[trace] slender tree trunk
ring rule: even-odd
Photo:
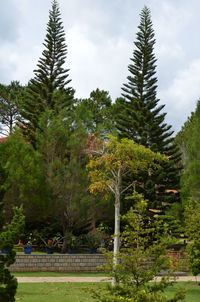
[[[118,256],[120,249],[120,188],[121,180],[120,173],[119,175],[116,188],[115,197],[115,224],[114,237],[114,241],[113,260],[113,274],[115,274],[115,268],[118,263]],[[114,275],[112,281],[112,286],[114,287],[116,284],[116,279]]]
[[[113,261],[114,265],[117,264],[118,264],[117,255],[119,253],[120,247],[120,201],[119,199],[115,201],[115,223],[114,240],[114,254]]]

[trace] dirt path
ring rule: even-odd
[[[109,282],[109,278],[107,277],[17,277],[18,282],[21,283],[33,283],[52,282],[107,282],[105,281]],[[197,277],[197,281],[195,277],[191,276],[179,276],[181,277],[177,277],[176,281],[196,281],[200,282],[200,276]],[[161,277],[157,277],[156,280],[159,281]]]

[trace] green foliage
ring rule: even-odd
[[[0,238],[0,250],[6,250],[7,254],[3,255],[2,253],[0,256],[0,301],[5,302],[15,302],[15,297],[17,286],[17,280],[13,277],[7,267],[15,262],[15,254],[17,254],[13,250],[14,243],[18,242],[20,236],[23,231],[25,220],[22,207],[18,208],[16,207],[12,209],[14,214],[12,220],[10,224],[4,227],[6,228],[1,227]],[[1,217],[2,215],[2,205],[1,207]]]
[[[57,112],[62,108],[68,108],[72,106],[73,92],[71,88],[66,88],[70,80],[68,80],[68,71],[70,70],[64,68],[67,51],[67,47],[65,43],[65,35],[60,15],[60,12],[57,1],[53,0],[52,4],[52,8],[49,13],[49,20],[47,26],[47,32],[45,40],[43,44],[45,48],[40,59],[39,59],[36,70],[34,70],[35,76],[29,83],[27,90],[27,94],[21,113],[23,118],[22,129],[24,133],[31,141],[35,146],[35,138],[34,136],[36,128],[42,130],[39,126],[39,121],[43,113],[47,110],[54,110]]]
[[[6,204],[7,209],[12,207],[14,205],[18,205],[23,204],[27,222],[33,219],[40,222],[41,216],[43,220],[48,213],[48,207],[50,198],[48,189],[46,185],[44,170],[44,162],[41,154],[33,148],[31,144],[27,143],[20,132],[16,132],[7,141],[3,143],[4,153],[0,158],[2,166],[7,176],[5,181],[2,187],[6,192],[3,199]]]
[[[151,176],[146,173],[141,173],[139,181],[145,185],[136,187],[145,197],[148,201],[149,208],[165,209],[172,203],[179,200],[178,194],[169,194],[164,191],[168,189],[179,190],[180,156],[178,148],[175,144],[172,135],[171,127],[164,122],[166,114],[162,112],[164,105],[159,105],[157,97],[156,59],[154,53],[154,49],[155,41],[153,28],[150,11],[147,7],[144,7],[140,15],[140,22],[136,36],[135,47],[131,61],[128,67],[129,74],[127,83],[123,85],[123,89],[122,98],[117,98],[114,109],[116,120],[116,126],[118,129],[120,137],[125,137],[145,146],[155,152],[159,152],[168,156],[169,162],[163,162],[158,170],[152,171]]]
[[[0,202],[2,201],[6,192],[6,188],[4,186],[5,183],[7,178],[7,174],[5,169],[4,166],[7,159],[6,154],[6,147],[7,145],[3,141],[0,145]],[[0,227],[1,225],[1,216],[0,218]]]
[[[123,109],[119,114],[119,124],[117,125],[122,136],[130,139],[134,139],[139,143],[151,148],[154,151],[166,151],[167,144],[173,139],[169,139],[170,133],[168,131],[171,127],[164,124],[165,113],[160,113],[164,106],[158,106],[158,100],[156,96],[157,85],[156,70],[156,59],[153,51],[155,42],[153,26],[152,24],[150,10],[146,7],[144,7],[140,15],[140,23],[138,27],[138,32],[136,35],[135,49],[133,52],[133,58],[131,58],[131,63],[128,68],[131,75],[127,77],[128,81],[128,84],[124,84],[123,89],[123,98],[117,100]],[[124,123],[120,123],[121,118]]]
[[[178,144],[179,144],[182,152],[182,157],[184,165],[184,169],[183,174],[181,178],[181,195],[184,201],[187,203],[188,198],[192,198],[196,200],[200,201],[200,179],[199,175],[200,167],[200,154],[199,150],[200,146],[199,138],[200,124],[200,102],[198,101],[196,109],[194,113],[192,113],[188,120],[185,124],[182,129],[178,134],[176,139]]]
[[[188,250],[187,248],[189,255],[188,253],[189,267],[193,275],[196,276],[200,274],[200,239],[197,239],[188,245]]]
[[[8,135],[12,133],[15,125],[20,116],[20,107],[24,92],[24,88],[20,85],[18,81],[13,81],[8,85],[6,85],[0,84],[0,116],[1,134]]]
[[[114,127],[114,123],[112,111],[112,102],[111,97],[110,97],[108,92],[103,90],[99,90],[97,87],[97,89],[91,92],[89,98],[80,100],[77,109],[80,112],[84,113],[83,116],[84,123],[86,128],[89,133],[95,133],[95,135],[100,136],[104,136],[113,131]]]
[[[86,189],[88,184],[86,168],[87,156],[84,150],[86,150],[87,136],[81,125],[75,116],[66,118],[66,111],[64,110],[55,116],[50,110],[44,113],[39,125],[43,130],[43,132],[37,131],[37,149],[42,156],[44,164],[44,171],[46,183],[49,187],[52,202],[51,205],[53,209],[52,214],[57,219],[62,222],[62,226],[63,232],[70,231],[77,226],[80,226],[85,220],[84,212],[87,213],[87,199],[88,194]]]
[[[13,247],[13,244],[19,241],[20,237],[20,235],[23,231],[24,226],[24,222],[25,218],[23,214],[23,210],[22,207],[18,208],[19,207],[14,207],[13,210],[13,218],[11,222],[11,223],[6,226],[6,231],[1,232],[0,237],[0,249],[8,249],[8,250]]]
[[[93,248],[97,248],[101,246],[101,243],[105,243],[104,240],[106,236],[108,240],[108,236],[103,232],[97,229],[93,230],[90,233],[81,235],[81,237],[83,244],[87,245],[88,247],[92,249]]]
[[[146,211],[146,202],[141,195],[137,195],[138,200],[139,200],[134,209],[131,209],[124,217],[126,224],[125,230],[121,233],[121,249],[117,256],[118,258],[118,264],[114,265],[111,257],[106,267],[106,271],[117,280],[116,286],[112,287],[108,286],[106,291],[101,290],[94,293],[94,297],[99,301],[106,302],[113,301],[117,302],[122,301],[127,302],[131,301],[136,302],[167,302],[184,301],[184,296],[183,292],[177,292],[173,298],[167,298],[164,294],[165,289],[173,284],[169,280],[169,276],[162,277],[160,282],[151,282],[157,275],[161,269],[169,269],[170,272],[169,262],[166,256],[167,249],[166,251],[167,240],[164,236],[160,236],[161,225],[156,220],[153,226]],[[152,241],[152,232],[154,232],[154,241]]]
[[[7,202],[7,209],[13,205],[23,203],[26,216],[26,222],[33,222],[39,224],[38,228],[48,220],[52,222],[57,221],[60,226],[60,230],[77,226],[81,228],[81,224],[86,222],[83,213],[87,212],[90,199],[87,189],[88,182],[86,168],[87,155],[82,151],[86,148],[87,138],[86,134],[82,129],[75,117],[68,117],[66,120],[66,109],[55,116],[55,113],[50,110],[44,112],[40,119],[39,124],[43,131],[39,130],[35,132],[36,144],[36,149],[24,139],[20,132],[17,132],[1,146],[5,152],[1,158],[2,166],[7,176],[5,181],[2,187],[7,191],[4,197],[4,201]]]
[[[185,230],[187,236],[192,240],[194,240],[200,238],[200,205],[198,201],[191,199],[189,199],[185,208]]]
[[[91,181],[90,190],[93,193],[110,191],[115,194],[119,189],[120,193],[125,190],[121,186],[120,182],[121,178],[129,173],[133,172],[136,174],[142,170],[148,170],[150,174],[150,172],[152,167],[159,168],[158,162],[165,160],[167,160],[167,158],[158,153],[155,153],[141,145],[137,144],[133,141],[125,138],[120,140],[113,136],[108,136],[109,141],[102,145],[102,149],[97,150],[91,157],[90,161],[87,167],[90,169],[89,176]],[[134,181],[131,185],[133,186]]]
[[[117,265],[117,253],[119,252],[120,244],[119,240],[120,224],[120,213],[121,195],[130,187],[134,185],[135,178],[132,183],[124,188],[122,186],[122,178],[132,172],[136,175],[142,170],[146,170],[150,172],[152,167],[156,168],[160,166],[157,163],[168,159],[159,153],[155,153],[149,149],[141,145],[137,144],[133,141],[125,138],[120,140],[113,136],[108,136],[109,142],[103,143],[102,145],[102,149],[97,150],[95,155],[92,155],[88,166],[90,168],[89,177],[91,181],[91,184],[89,188],[91,193],[96,194],[100,192],[105,192],[104,198],[107,198],[108,194],[112,193],[114,197],[115,215],[114,247],[113,262]]]
[[[80,247],[80,246],[82,243],[82,238],[79,237],[74,235],[72,232],[68,232],[65,236],[64,240],[66,244],[69,249],[75,249],[79,247]]]
[[[35,148],[23,137],[20,131],[16,131],[9,139],[0,145],[2,151],[0,159],[2,170],[2,197],[6,204],[7,215],[13,205],[23,204],[26,217],[26,221],[29,232],[35,229],[35,222],[39,231],[49,224],[53,225],[55,229],[54,233],[59,231],[64,233],[73,230],[79,232],[86,228],[84,231],[91,228],[91,222],[99,219],[104,216],[109,214],[106,212],[107,204],[101,210],[101,206],[105,201],[101,202],[101,198],[97,198],[89,194],[87,189],[89,181],[87,176],[86,165],[88,161],[87,149],[88,145],[88,137],[76,111],[68,114],[67,107],[56,114],[53,110],[47,110],[41,115],[38,125],[44,131],[37,130],[35,133]]]
[[[182,153],[182,157],[184,165],[184,169],[183,174],[181,178],[181,195],[184,202],[185,208],[185,232],[189,240],[192,241],[188,245],[188,255],[189,265],[191,270],[194,275],[198,275],[200,272],[200,263],[199,259],[200,255],[200,207],[199,203],[200,201],[200,179],[199,175],[200,171],[200,164],[199,166],[200,154],[199,149],[200,147],[199,142],[200,120],[200,101],[198,101],[196,109],[191,115],[178,134],[176,138],[177,142],[180,146]]]
[[[194,276],[200,274],[200,206],[199,201],[195,201],[191,199],[187,202],[187,203],[185,211],[185,232],[191,242],[189,243],[188,244],[188,254],[189,266]]]

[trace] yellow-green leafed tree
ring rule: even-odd
[[[113,136],[109,136],[107,142],[102,142],[101,146],[91,154],[91,157],[88,166],[89,170],[89,177],[91,182],[90,187],[90,192],[94,194],[105,192],[105,197],[109,194],[113,194],[115,199],[115,219],[114,242],[114,250],[113,259],[114,265],[117,264],[117,255],[119,251],[120,241],[120,203],[121,195],[132,186],[137,179],[133,179],[132,182],[125,187],[122,186],[122,179],[129,174],[136,175],[139,171],[144,170],[148,171],[151,175],[151,168],[159,167],[159,163],[162,161],[167,160],[167,157],[159,153],[155,153],[149,149],[126,138],[119,140]],[[115,280],[113,280],[113,285],[115,284]]]

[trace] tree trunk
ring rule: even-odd
[[[115,270],[115,267],[118,263],[118,254],[120,250],[120,195],[119,193],[115,195],[115,225],[114,238],[114,242],[113,259],[113,274]],[[112,284],[113,288],[116,284],[116,279],[113,275]]]

